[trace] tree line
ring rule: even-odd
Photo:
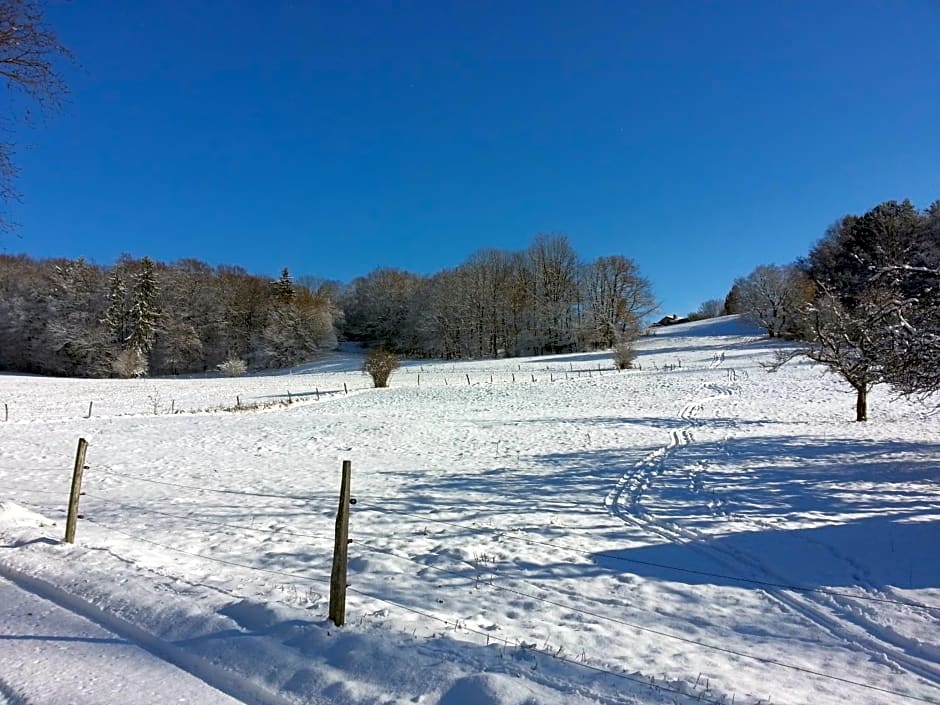
[[[287,367],[310,359],[320,352],[335,348],[340,338],[406,355],[452,359],[568,352],[629,344],[638,336],[642,319],[655,308],[651,287],[632,260],[619,255],[582,263],[564,235],[541,235],[524,252],[480,251],[459,266],[426,277],[396,269],[379,269],[344,286],[307,277],[295,282],[286,268],[277,279],[250,274],[240,267],[212,267],[195,259],[169,264],[123,256],[110,267],[68,259],[35,260],[26,256],[0,255],[0,369],[43,374],[94,377],[181,374],[221,370],[234,374],[250,369]]]
[[[336,344],[331,293],[293,282],[286,269],[279,280],[252,275],[238,267],[212,267],[195,259],[166,264],[123,256],[113,266],[105,267],[78,260],[56,259],[39,261],[28,257],[0,255],[0,369],[44,374],[96,377],[194,373],[217,369],[227,361],[238,361],[253,368],[290,366]]]
[[[407,355],[450,359],[530,355],[608,348],[637,337],[642,321],[656,306],[650,283],[641,275],[635,262],[625,256],[613,255],[583,263],[564,235],[538,235],[525,251],[481,250],[459,266],[426,277],[395,269],[381,269],[354,280],[341,297],[344,319],[342,330],[344,337]]]
[[[770,336],[798,340],[799,346],[781,352],[771,369],[776,369],[798,355],[820,362],[844,380],[856,393],[856,420],[867,420],[867,395],[876,384],[888,384],[904,395],[927,395],[940,390],[940,200],[921,211],[908,200],[883,202],[862,215],[847,215],[832,225],[806,256],[789,265],[762,265],[735,282],[724,303],[724,313],[741,313],[763,327]]]

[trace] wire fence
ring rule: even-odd
[[[766,666],[785,669],[832,682],[917,702],[936,702],[929,699],[741,649],[737,649],[684,636],[598,611],[582,604],[590,598],[579,596],[579,604],[559,599],[558,594],[514,577],[512,585],[492,571],[482,575],[477,566],[466,563],[476,574],[430,563],[402,553],[375,545],[372,540],[386,538],[383,534],[357,531],[353,544],[356,550],[384,556],[416,566],[435,574],[461,580],[469,580],[487,589],[582,615],[592,619],[720,654],[748,660]],[[376,507],[359,507],[356,511],[379,512],[395,515],[396,519],[409,518],[415,524],[431,523],[466,532],[486,533],[531,545],[563,551],[597,560],[603,558],[626,563],[637,563],[664,569],[772,588],[839,596],[845,598],[890,604],[937,613],[940,608],[920,603],[763,580],[628,558],[614,554],[586,550],[557,542],[541,540],[519,530],[466,524],[421,514],[407,513]],[[111,506],[123,510],[119,517],[150,515],[172,519],[176,527],[194,525],[215,527],[232,531],[315,540],[329,548],[333,538],[329,532],[301,531],[288,527],[266,528],[215,517],[170,512],[115,498],[96,490],[83,496],[100,506]],[[138,542],[235,568],[328,586],[329,578],[255,565],[248,560],[234,560],[190,551],[130,532],[100,520],[86,517],[85,521]],[[458,618],[437,614],[351,586],[349,592],[454,628],[458,632],[479,635],[490,641],[514,647],[527,644],[525,639],[507,639],[470,627]],[[177,483],[126,473],[104,466],[95,468],[101,473],[133,481],[161,485],[194,492],[282,499],[288,502],[309,501],[311,497]],[[595,672],[636,682],[674,695],[695,696],[697,700],[719,704],[721,700],[703,700],[701,692],[691,693],[687,687],[676,688],[597,665],[601,661],[585,656],[580,661],[549,652],[553,658]],[[439,552],[432,557],[445,560],[451,557]],[[316,498],[322,500],[334,499],[320,492]],[[622,608],[629,611],[630,606],[623,603]]]
[[[132,540],[173,552],[214,563],[265,574],[278,576],[329,587],[329,580],[293,572],[264,568],[245,563],[197,553],[139,536],[96,520],[88,520],[90,523],[108,531],[122,535]],[[482,637],[489,643],[498,643],[511,648],[526,648],[524,639],[511,640],[472,628],[458,618],[449,618],[394,601],[348,585],[346,591],[405,612],[419,616],[427,620],[454,629],[455,633],[467,633]],[[553,651],[545,656],[573,666],[606,676],[629,681],[665,693],[683,696],[695,696],[696,702],[703,702],[712,705],[724,705],[727,698],[709,700],[683,689],[656,682],[655,678],[650,679],[593,665],[584,660],[576,660]]]
[[[163,416],[258,411],[331,400],[373,389],[372,381],[365,372],[348,370],[343,372],[305,372],[294,375],[262,375],[245,378],[218,378],[195,380],[170,380],[176,382],[215,382],[216,387],[208,394],[202,386],[192,391],[181,385],[175,391],[157,391],[143,387],[134,397],[121,396],[119,401],[101,386],[115,380],[96,380],[89,383],[86,400],[54,405],[40,403],[30,388],[17,395],[15,387],[0,404],[0,423],[27,423],[37,421],[61,421],[119,416]],[[452,362],[414,363],[401,367],[393,373],[389,386],[396,388],[422,388],[509,385],[584,380],[627,372],[652,371],[656,373],[713,369],[708,358],[683,361],[680,356],[660,360],[638,361],[631,370],[620,369],[609,359],[546,364],[536,359],[518,363],[503,359],[499,365]],[[119,380],[122,385],[133,384],[136,380]],[[72,395],[85,396],[81,390]],[[156,380],[139,380],[148,384]]]
[[[361,506],[358,511],[393,514],[399,517],[417,518],[418,523],[429,523],[469,532],[494,534],[520,543],[563,551],[588,557],[593,560],[602,559],[620,563],[642,565],[680,573],[802,593],[817,594],[904,607],[940,614],[940,607],[909,600],[899,600],[882,596],[841,591],[829,588],[805,586],[792,582],[773,581],[714,571],[708,571],[659,562],[633,558],[601,551],[591,551],[568,545],[531,537],[528,532],[518,527],[509,528],[466,524],[435,518],[430,511],[418,514],[384,509],[377,503],[394,503],[398,498],[370,495],[376,506]],[[296,501],[309,501],[315,494],[301,496],[214,487],[210,488],[166,481],[120,472],[106,466],[96,468],[99,472],[135,481],[209,493],[227,494],[250,497],[263,497]],[[557,529],[577,530],[557,523],[552,526]],[[333,496],[319,492],[320,498]]]

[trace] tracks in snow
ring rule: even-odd
[[[121,618],[59,587],[0,562],[0,577],[4,578],[23,590],[83,618],[132,643],[163,661],[176,667],[245,705],[293,705],[290,701],[266,689],[247,678],[210,662],[173,643],[168,642]],[[26,705],[24,700],[0,681],[0,705]]]
[[[609,511],[626,523],[672,543],[679,544],[710,559],[721,571],[734,575],[752,574],[760,581],[785,585],[794,583],[756,556],[736,548],[720,548],[709,542],[709,537],[676,523],[660,519],[644,505],[644,498],[659,478],[671,470],[673,458],[696,440],[695,431],[708,425],[700,416],[707,403],[739,393],[737,387],[704,381],[700,394],[684,405],[677,416],[686,426],[671,431],[669,443],[648,454],[619,479],[604,501]],[[906,671],[919,677],[934,687],[940,687],[940,665],[931,649],[901,635],[866,616],[871,607],[846,595],[796,592],[782,588],[764,587],[760,590],[772,601],[800,615],[834,638],[868,654],[874,660],[886,663],[897,672]],[[864,582],[859,585],[875,595],[891,597],[877,586]],[[715,355],[708,369],[718,368],[725,360],[723,352]],[[734,386],[740,375],[730,368],[726,379]],[[831,549],[834,557],[852,565],[852,560]]]

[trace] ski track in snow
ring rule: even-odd
[[[706,543],[706,537],[694,530],[661,520],[643,505],[643,499],[659,477],[670,470],[683,449],[695,442],[695,429],[709,425],[700,415],[709,402],[740,393],[740,387],[703,382],[701,389],[712,394],[696,396],[682,407],[677,417],[687,423],[686,427],[672,431],[668,444],[651,452],[620,479],[603,501],[608,510],[623,521],[651,534],[704,555],[733,574],[743,574],[742,567],[756,572],[768,582],[793,584],[787,577],[776,572],[757,557],[740,550],[725,550]],[[936,654],[885,627],[866,618],[864,606],[850,597],[829,593],[816,597],[816,593],[801,593],[766,587],[761,589],[769,598],[809,620],[833,637],[868,653],[873,660],[890,663],[895,669],[903,669],[918,676],[936,687],[940,687],[940,667],[920,657],[919,651],[927,658],[937,658]],[[827,549],[834,559],[849,563],[861,575],[860,566],[827,544],[817,544]],[[887,599],[895,598],[867,580],[861,579],[868,592]],[[708,367],[711,371],[725,363],[725,351],[716,354]],[[737,373],[730,368],[727,377],[733,384],[736,380]],[[689,481],[695,484],[694,471]]]

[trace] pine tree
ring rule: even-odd
[[[127,288],[123,277],[116,267],[109,276],[109,304],[104,321],[109,327],[112,342],[121,350],[125,349],[129,337],[130,319],[126,304]]]
[[[282,271],[279,279],[273,283],[275,296],[280,303],[288,303],[293,300],[295,293],[293,282],[288,269],[285,267]]]
[[[149,352],[154,341],[159,314],[156,304],[157,294],[157,284],[153,261],[145,256],[140,262],[140,271],[134,276],[134,290],[133,294],[134,302],[130,317],[133,330],[128,339],[128,348],[137,350],[145,354]]]

